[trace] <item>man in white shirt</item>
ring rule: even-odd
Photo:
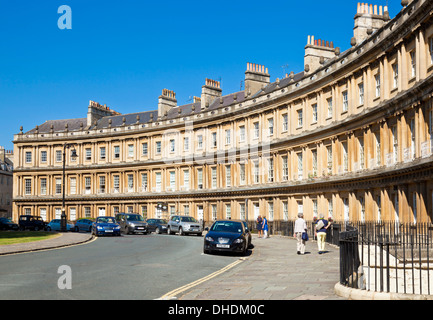
[[[294,237],[298,238],[297,239],[297,254],[305,254],[305,247],[306,241],[302,239],[302,233],[307,231],[307,226],[302,213],[298,213],[298,218],[295,222],[294,233]]]

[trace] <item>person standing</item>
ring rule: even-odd
[[[298,218],[295,222],[294,232],[294,236],[297,240],[297,254],[305,254],[306,242],[306,241],[302,239],[302,234],[307,231],[307,227],[306,222],[303,218],[303,214],[299,212],[298,217]]]
[[[257,218],[256,223],[257,224],[258,236],[260,239],[263,235],[263,230],[262,228],[263,220],[260,214]]]
[[[263,219],[263,222],[262,227],[264,234],[264,238],[267,238],[268,236],[268,222],[265,216]]]
[[[331,224],[325,219],[323,214],[319,214],[319,220],[317,220],[315,233],[317,238],[318,248],[319,254],[321,254],[325,252],[325,248],[326,234],[328,228]]]

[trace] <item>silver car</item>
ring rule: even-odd
[[[179,233],[179,235],[194,234],[201,236],[203,231],[202,225],[194,218],[190,216],[174,215],[170,217],[167,228],[167,233],[170,234]]]

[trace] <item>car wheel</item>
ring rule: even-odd
[[[75,232],[79,232],[79,227],[77,226],[75,226],[74,229]]]
[[[51,231],[51,227],[47,227],[47,231]]]
[[[161,232],[159,228],[157,227],[155,230],[156,235],[157,234],[160,234]]]
[[[171,229],[169,226],[167,230],[168,235],[171,235],[172,233]]]
[[[245,244],[244,249],[242,253],[243,256],[246,256],[247,254],[248,247],[247,244]]]
[[[184,236],[185,235],[183,231],[182,227],[179,227],[179,234],[180,236]]]

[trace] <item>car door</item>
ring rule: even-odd
[[[91,233],[91,231],[93,225],[93,221],[89,220],[87,222],[88,229]]]
[[[176,232],[177,225],[176,220],[179,217],[177,216],[172,216],[169,221],[169,227],[171,231],[172,232]]]
[[[173,230],[177,232],[179,231],[180,222],[181,220],[179,216],[175,216],[174,222],[174,226]]]
[[[149,219],[148,221],[147,219],[148,227],[148,232],[154,232],[156,228],[154,219]]]

